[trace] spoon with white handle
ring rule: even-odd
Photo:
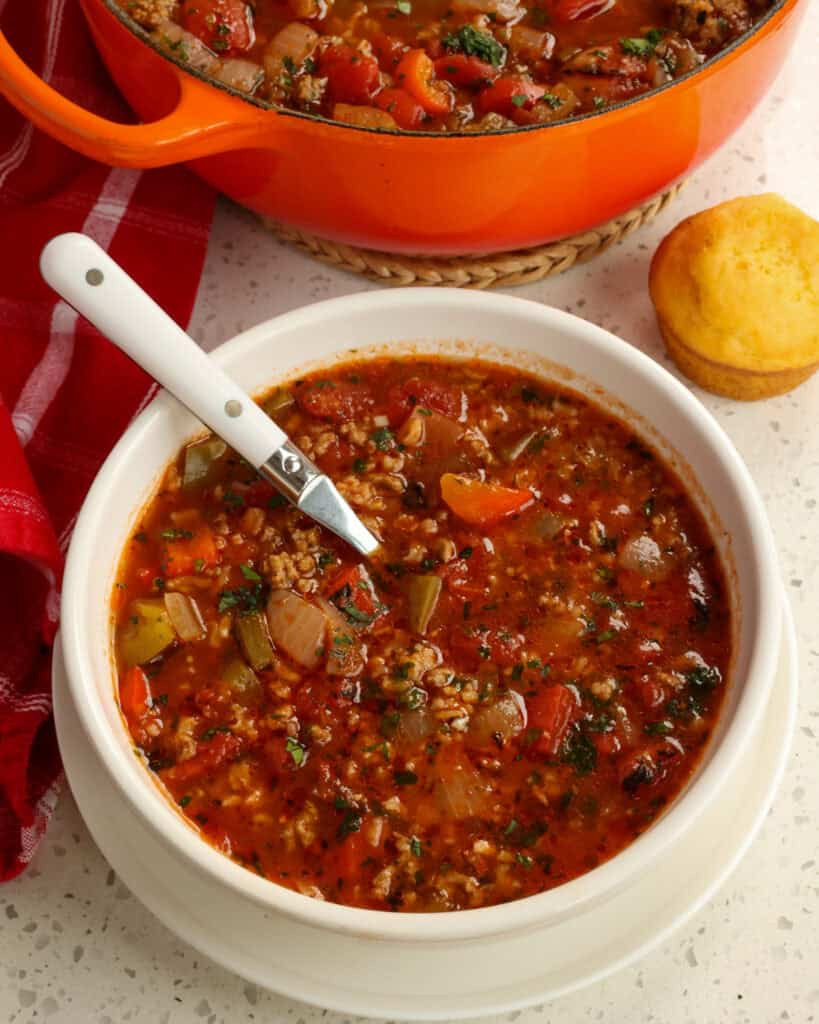
[[[40,265],[42,276],[55,291],[243,457],[282,494],[308,516],[332,531],[365,556],[371,555],[380,545],[339,493],[331,480],[290,441],[285,433],[197,345],[92,239],[77,232],[54,237],[42,251]]]

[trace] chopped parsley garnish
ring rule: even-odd
[[[287,499],[281,494],[273,494],[268,501],[268,508],[276,510],[287,505]]]
[[[609,715],[604,712],[602,712],[594,717],[586,720],[585,727],[589,732],[602,733],[606,733],[612,731],[614,727],[614,719]]]
[[[418,777],[415,772],[407,770],[399,770],[394,773],[394,780],[398,786],[402,786],[415,785],[418,781]]]
[[[372,432],[371,439],[375,444],[377,449],[381,451],[388,451],[392,446],[394,442],[394,436],[388,427],[381,427]]]
[[[300,766],[304,763],[306,756],[306,749],[298,741],[291,737],[287,737],[285,747],[286,751],[290,756],[296,766]]]
[[[459,52],[469,56],[473,56],[495,67],[501,67],[506,61],[506,48],[490,34],[479,30],[470,25],[464,25],[457,32],[449,34],[443,38],[442,43],[444,49],[450,52]]]
[[[332,553],[323,551],[318,555],[317,564],[319,569],[323,569],[330,565],[334,564],[336,560],[336,556]]]
[[[618,606],[617,602],[609,596],[599,591],[595,591],[590,594],[590,598],[594,603],[612,610],[617,610]]]
[[[240,564],[240,571],[245,579],[254,582],[260,582],[262,578],[252,567],[246,564]]]
[[[597,759],[597,750],[593,743],[585,733],[576,728],[568,735],[563,744],[561,759],[564,763],[571,764],[578,775],[585,775],[596,769]]]
[[[358,474],[364,473],[367,469],[368,464],[366,460],[360,458],[356,458],[353,462],[353,471]]]
[[[647,723],[644,727],[644,733],[648,735],[659,736],[666,736],[673,732],[674,728],[673,723],[667,720],[660,720],[655,722]]]
[[[526,95],[522,94],[516,94],[511,97],[511,101],[513,105],[519,108],[523,107],[527,101]]]
[[[593,101],[594,109],[600,110],[606,107],[609,101],[604,97],[600,96],[595,96]]]
[[[397,11],[405,15],[409,15],[411,13],[412,7],[410,0],[396,0],[395,6]]]
[[[220,594],[217,607],[220,613],[234,609],[242,613],[248,613],[260,610],[264,602],[266,594],[266,589],[264,583],[256,583],[252,585],[223,590]]]
[[[516,819],[512,818],[507,825],[504,830],[504,835],[507,836],[511,835],[518,827],[518,823]]]
[[[633,38],[622,38],[619,42],[624,53],[641,57],[650,57],[653,53],[655,44],[646,38],[635,37]]]
[[[427,697],[426,691],[422,688],[412,686],[402,697],[400,703],[410,710],[415,710],[422,706],[426,703]]]
[[[205,563],[204,559],[198,557],[194,562],[194,569],[196,573],[200,573],[203,570]]]
[[[686,682],[692,687],[699,690],[711,690],[718,686],[722,680],[721,673],[716,667],[702,666],[698,666],[685,674]]]
[[[194,535],[191,531],[185,529],[169,528],[161,531],[161,537],[166,540],[185,540],[192,539]]]
[[[555,110],[559,108],[563,102],[560,97],[552,93],[546,92],[540,99],[547,104],[551,109]]]
[[[410,850],[413,856],[417,857],[421,856],[422,852],[422,848],[420,840],[414,836],[410,840]]]
[[[651,497],[645,501],[643,505],[643,512],[646,518],[650,518],[654,515],[655,509],[655,501],[653,497]]]
[[[338,837],[343,838],[360,830],[362,822],[359,812],[354,808],[349,808],[346,812],[342,821],[338,829]]]
[[[238,507],[244,505],[245,500],[243,496],[235,492],[229,490],[224,493],[223,498],[224,503],[231,506]]]
[[[473,547],[469,546],[466,546],[457,554],[460,559],[468,560],[472,556],[473,552]]]
[[[605,566],[599,566],[596,571],[598,577],[602,580],[609,582],[613,581],[615,578],[615,574],[613,570]]]
[[[533,865],[533,859],[529,856],[521,852],[516,852],[516,862],[526,869],[530,869]]]

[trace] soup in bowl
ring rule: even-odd
[[[776,654],[779,613],[775,558],[759,498],[730,443],[695,399],[660,367],[609,334],[573,317],[513,298],[408,291],[333,300],[264,324],[222,348],[218,358],[325,471],[384,544],[369,564],[285,504],[236,456],[166,396],[145,411],[111,455],[86,502],[69,555],[62,624],[70,685],[83,725],[129,803],[192,868],[243,895],[320,927],[397,939],[474,937],[556,919],[633,881],[694,821],[730,771],[767,699]]]

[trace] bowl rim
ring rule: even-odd
[[[608,105],[603,108],[545,124],[522,125],[494,130],[473,131],[459,130],[446,132],[434,131],[417,131],[356,125],[338,121],[324,116],[291,109],[250,96],[189,66],[179,57],[168,52],[152,39],[150,33],[140,25],[114,0],[99,0],[108,11],[130,32],[157,54],[187,74],[256,108],[303,122],[321,124],[330,128],[350,130],[388,138],[447,139],[476,139],[543,131],[576,125],[613,114],[621,114],[633,107],[711,70],[749,43],[776,17],[798,4],[801,0],[775,0],[764,14],[747,29],[719,51],[679,77],[630,98]]]
[[[268,909],[317,928],[390,941],[415,942],[466,940],[528,928],[563,917],[626,886],[646,863],[657,859],[716,796],[723,777],[732,771],[764,708],[776,667],[781,588],[776,550],[762,501],[745,464],[720,426],[688,389],[660,364],[608,331],[564,311],[510,295],[421,288],[401,288],[333,298],[277,316],[244,331],[213,351],[223,370],[259,346],[293,330],[326,328],[337,317],[389,313],[397,324],[407,307],[422,308],[445,323],[446,312],[453,309],[480,324],[482,311],[516,322],[527,321],[546,331],[566,333],[595,352],[612,353],[664,399],[678,407],[711,450],[721,474],[730,480],[740,498],[755,556],[757,624],[749,644],[748,671],[732,718],[709,760],[662,816],[634,842],[593,870],[545,892],[499,905],[445,913],[401,914],[318,901],[251,873],[202,840],[157,788],[158,800],[140,799],[127,786],[116,765],[124,757],[94,692],[91,652],[98,640],[83,629],[85,578],[91,573],[96,536],[105,518],[105,506],[119,466],[136,456],[145,434],[179,406],[164,393],[133,420],[98,472],[79,514],[68,553],[63,585],[61,633],[69,686],[85,732],[124,797],[145,823],[179,854],[222,885]],[[514,348],[506,342],[495,342],[501,348]]]

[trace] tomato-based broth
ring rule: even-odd
[[[365,127],[419,131],[492,130],[554,122],[634,97],[696,68],[750,28],[771,7],[771,0],[367,0],[220,0],[116,0],[124,10],[149,31],[160,46],[202,72],[245,93],[277,105]]]
[[[646,830],[688,781],[715,726],[733,652],[727,587],[713,538],[677,476],[631,428],[575,392],[514,370],[482,362],[412,358],[349,362],[278,388],[261,404],[301,449],[329,475],[383,546],[370,563],[289,505],[219,438],[209,437],[182,450],[139,520],[122,559],[114,592],[120,704],[133,740],[184,815],[216,849],[258,874],[310,896],[359,907],[401,911],[443,911],[491,905],[548,890],[606,861]]]

